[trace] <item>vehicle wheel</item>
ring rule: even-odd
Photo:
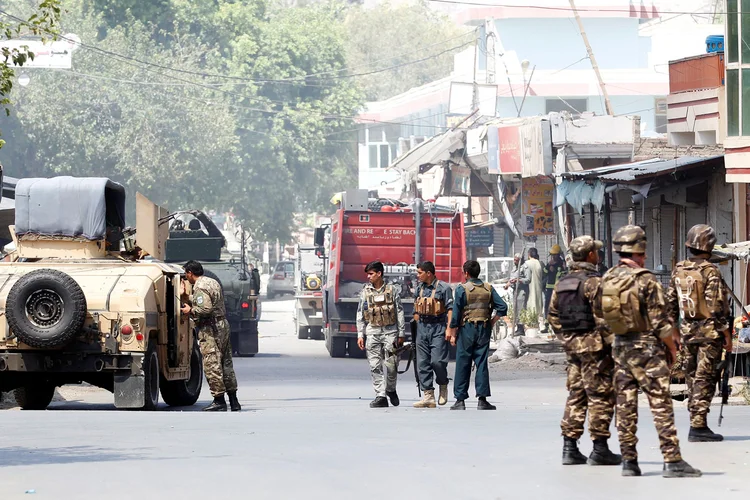
[[[275,298],[275,294],[273,292],[269,291],[267,293],[267,299],[269,300],[273,300]]]
[[[159,395],[160,369],[158,356],[155,339],[150,339],[148,348],[143,359],[144,383],[144,405],[142,409],[148,411],[153,411],[158,407]]]
[[[222,288],[223,291],[223,285],[221,281],[216,274],[211,271],[204,269],[204,275],[217,281]]]
[[[70,342],[79,332],[83,326],[87,310],[86,299],[78,283],[68,274],[52,269],[38,269],[23,275],[11,288],[6,301],[6,310],[8,325],[21,342],[33,347],[42,348],[60,347]]]
[[[202,357],[197,340],[195,340],[193,346],[190,362],[190,375],[189,379],[180,381],[167,381],[162,378],[160,382],[161,386],[161,395],[164,402],[170,406],[190,406],[196,403],[199,398],[201,392],[203,380],[203,370]]]
[[[310,327],[310,337],[315,340],[324,340],[324,336],[322,326],[313,326],[315,327]]]
[[[298,328],[297,326],[297,333],[298,339],[306,340],[310,336],[308,331],[308,327],[303,326],[299,326]]]
[[[334,358],[342,358],[346,356],[347,350],[347,339],[340,337],[331,337],[331,343],[330,356]]]
[[[51,402],[54,396],[55,390],[55,385],[44,383],[38,383],[20,387],[15,390],[15,399],[18,405],[24,410],[45,410]]]

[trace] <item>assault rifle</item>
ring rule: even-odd
[[[413,365],[413,369],[419,396],[421,399],[421,388],[419,380],[418,370],[416,356],[416,345],[417,323],[413,318],[410,322],[411,342],[407,342],[395,349],[394,354],[398,359],[404,352],[408,352],[408,359],[406,368],[402,371],[398,371],[398,374],[405,374],[409,369],[410,365]]]
[[[721,384],[721,404],[718,422],[719,427],[721,426],[723,419],[723,407],[728,404],[728,400],[730,392],[729,380],[733,365],[731,355],[728,351],[725,356],[725,359],[722,363],[723,368]]]

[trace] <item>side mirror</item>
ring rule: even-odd
[[[325,228],[319,227],[321,228],[316,228],[314,232],[314,245],[318,247],[323,247],[325,243]]]

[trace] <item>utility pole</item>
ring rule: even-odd
[[[569,0],[572,9],[579,28],[580,33],[583,39],[593,69],[596,75],[605,103],[605,108],[608,115],[614,116],[614,114],[608,94],[592,49],[590,44],[581,19],[577,9],[574,0]]]

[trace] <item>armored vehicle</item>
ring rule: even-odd
[[[254,356],[258,351],[258,325],[260,276],[257,271],[249,269],[246,263],[243,243],[240,255],[234,256],[227,251],[226,238],[208,215],[198,210],[176,212],[169,215],[164,221],[170,221],[169,236],[166,242],[166,262],[183,264],[189,260],[196,260],[202,263],[206,275],[217,280],[222,286],[224,294],[227,318],[231,329],[231,344],[235,355],[246,356]]]
[[[125,190],[122,186],[105,178],[58,177],[49,179],[20,179],[16,188],[15,226],[10,227],[15,247],[9,262],[0,262],[0,391],[15,390],[16,400],[23,409],[45,409],[51,401],[57,386],[86,382],[113,392],[115,407],[153,410],[158,406],[159,394],[168,405],[192,405],[199,399],[203,376],[201,355],[189,318],[180,314],[182,288],[189,293],[189,283],[181,281],[181,267],[161,262],[167,227],[157,221],[167,213],[139,194],[136,201],[136,231],[125,227]]]

